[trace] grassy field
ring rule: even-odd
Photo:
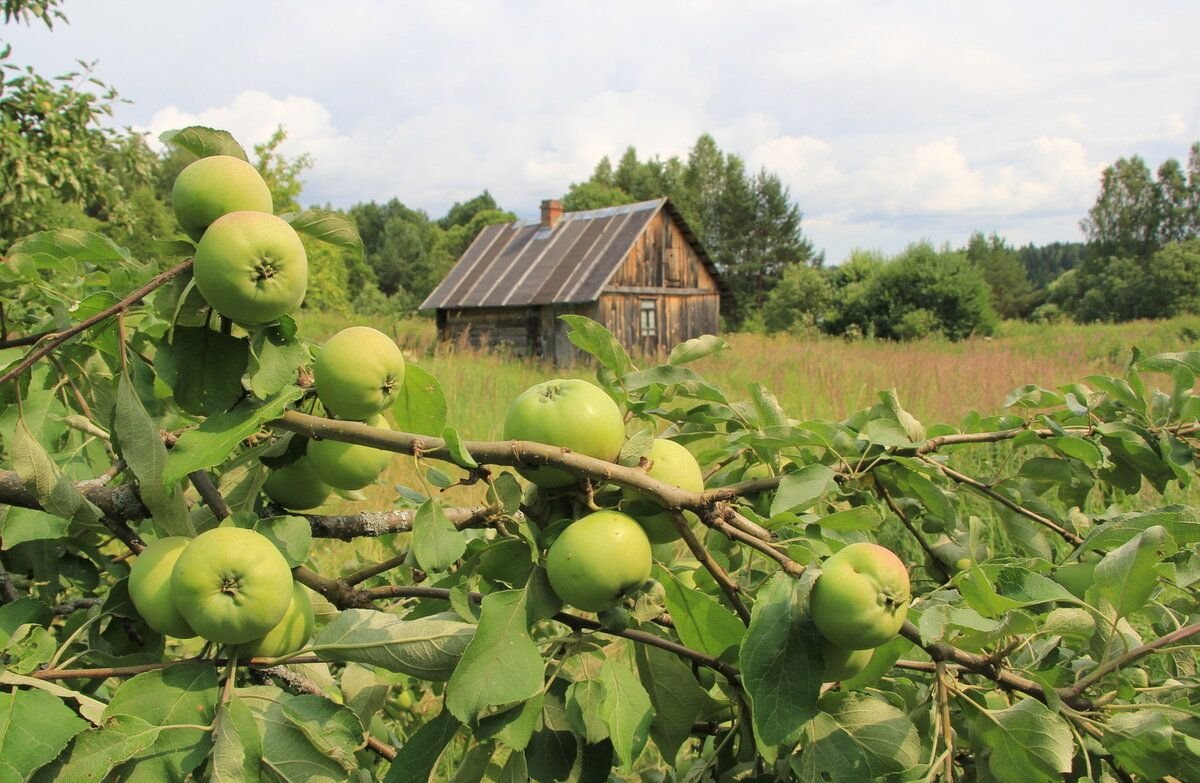
[[[933,340],[901,343],[738,334],[724,336],[732,347],[694,365],[698,371],[736,397],[746,397],[747,384],[758,381],[774,392],[787,412],[795,418],[840,418],[877,401],[877,391],[895,387],[903,404],[922,421],[956,423],[971,410],[989,414],[999,410],[1008,391],[1027,383],[1051,387],[1081,379],[1092,373],[1120,373],[1135,345],[1146,354],[1187,349],[1200,341],[1200,317],[1089,326],[1007,323],[999,337],[953,343]],[[531,384],[557,376],[595,377],[591,367],[557,368],[544,363],[437,344],[433,323],[427,319],[376,319],[354,319],[393,334],[410,359],[437,376],[450,399],[451,421],[467,439],[496,439],[509,401]],[[305,313],[301,321],[305,335],[320,341],[352,322],[345,318],[322,313]],[[654,359],[643,359],[639,366],[653,365]]]
[[[760,381],[775,394],[791,417],[838,419],[875,403],[880,390],[896,387],[902,404],[924,423],[958,423],[972,409],[986,415],[1000,411],[1008,391],[1029,383],[1051,388],[1097,373],[1120,374],[1135,345],[1145,354],[1190,349],[1200,338],[1200,317],[1163,321],[1091,326],[1006,324],[998,337],[953,343],[937,340],[897,343],[739,334],[725,335],[731,347],[694,365],[707,379],[723,387],[734,398],[748,398],[747,384]],[[530,385],[556,376],[595,378],[592,367],[559,368],[537,361],[437,344],[433,323],[427,319],[347,318],[326,313],[303,312],[301,330],[311,339],[321,341],[352,322],[371,325],[394,336],[410,360],[436,375],[448,397],[450,423],[468,440],[499,439],[508,402]],[[368,501],[358,504],[331,503],[329,511],[388,507],[394,497],[393,484],[419,487],[421,480],[411,458],[395,460],[384,482],[368,489]],[[366,541],[351,546],[333,544],[321,556],[330,565],[344,568],[386,555]],[[477,488],[453,488],[443,497],[455,503],[479,503],[483,492]],[[638,366],[651,366],[655,359],[643,359]]]

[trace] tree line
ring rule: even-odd
[[[1122,158],[1104,170],[1096,202],[1080,224],[1086,241],[1012,247],[1001,235],[976,232],[962,248],[919,242],[892,256],[858,249],[840,263],[830,266],[803,231],[801,210],[778,175],[764,168],[753,172],[740,155],[721,149],[710,135],[702,134],[684,156],[641,159],[632,146],[615,163],[603,156],[588,179],[571,184],[562,200],[567,211],[592,209],[667,196],[674,201],[733,291],[735,308],[724,314],[728,328],[873,336],[900,340],[936,334],[953,339],[991,333],[1000,319],[1111,321],[1200,313],[1200,142],[1192,147],[1186,164],[1168,159],[1153,174],[1141,157]],[[50,79],[12,62],[10,46],[0,53],[0,250],[27,233],[50,228],[80,228],[104,233],[140,258],[154,258],[156,243],[175,239],[170,207],[170,183],[195,155],[177,146],[156,153],[141,134],[108,124],[119,95],[86,68]],[[396,199],[358,203],[344,211],[355,221],[364,244],[363,258],[315,242],[308,246],[314,284],[305,306],[349,313],[412,313],[485,226],[517,219],[485,190],[435,218]],[[277,212],[297,211],[310,156],[286,157],[279,152],[287,133],[281,128],[254,149],[252,161],[270,185]],[[6,3],[5,20],[60,21],[55,5]]]

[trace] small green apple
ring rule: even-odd
[[[303,648],[312,634],[315,622],[313,607],[305,587],[299,582],[293,582],[291,601],[281,620],[263,636],[239,647],[239,654],[246,657],[262,657],[273,658],[291,654]]]
[[[617,404],[599,387],[580,379],[557,379],[534,385],[518,396],[509,407],[505,420],[503,437],[507,440],[525,440],[564,448],[602,460],[616,461],[625,440],[624,419]],[[548,467],[522,467],[517,470],[527,479],[543,488],[566,487],[577,483],[576,477],[564,471]]]
[[[173,209],[182,228],[195,241],[199,241],[209,225],[225,214],[238,211],[273,212],[272,196],[264,178],[252,164],[233,156],[217,155],[198,159],[183,169],[174,182],[171,200]]]
[[[204,532],[191,541],[176,560],[171,576],[171,593],[176,608],[192,628],[205,639],[221,644],[242,644],[263,636],[280,622],[291,601],[293,581],[290,567],[276,546],[266,537],[249,529],[234,527],[217,527]]]
[[[313,373],[318,396],[325,408],[339,418],[354,420],[364,420],[384,411],[395,401],[403,386],[406,367],[402,352],[393,339],[379,330],[365,326],[351,326],[340,331],[327,340],[315,359]]]
[[[297,232],[284,220],[264,212],[240,211],[226,214],[212,223],[202,237],[194,255],[193,274],[197,288],[207,303],[224,316],[238,323],[253,326],[269,323],[296,310],[300,305],[307,290],[308,268],[306,252]]]
[[[326,501],[331,492],[331,487],[318,476],[307,457],[302,457],[287,465],[270,472],[263,485],[263,491],[275,503],[284,508],[294,510],[306,510],[316,508]]]
[[[652,563],[651,548],[643,528],[630,516],[614,511],[599,511],[587,515],[571,524],[560,534],[550,548],[546,560],[546,570],[552,589],[566,603],[584,611],[601,612],[617,605],[628,592],[642,585],[649,577]]]
[[[647,473],[651,478],[693,492],[701,492],[705,489],[703,473],[695,457],[684,446],[668,439],[655,438],[647,457],[651,463]],[[661,510],[662,506],[643,494],[631,489],[623,489],[626,513],[635,518],[645,530],[650,541],[656,545],[677,540],[681,537],[671,518],[671,512]],[[684,513],[690,523],[697,518],[689,511]]]
[[[197,635],[176,608],[171,594],[171,574],[178,557],[191,542],[190,538],[178,536],[160,538],[150,543],[136,558],[131,566],[128,587],[129,593],[135,608],[149,626],[160,633],[178,638],[191,638]]]
[[[860,673],[872,659],[874,652],[873,648],[858,650],[853,650],[839,647],[826,640],[822,644],[822,657],[825,667],[823,677],[823,682],[837,682],[849,679]]]
[[[325,439],[309,441],[306,452],[307,457],[315,474],[329,486],[344,490],[357,490],[372,484],[390,464],[393,453],[367,446]],[[380,413],[368,418],[365,424],[381,429],[391,429],[386,420]]]
[[[820,633],[831,643],[848,650],[862,650],[877,647],[895,636],[905,620],[911,595],[908,574],[904,564],[893,552],[877,544],[862,542],[848,545],[824,561],[821,573],[814,585],[810,597],[810,614]]]

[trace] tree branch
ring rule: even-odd
[[[64,331],[41,335],[33,349],[16,365],[0,377],[0,385],[21,375],[39,359],[80,333],[105,320],[125,310],[155,290],[191,268],[193,259],[188,259],[161,273],[117,303],[107,308]]]
[[[927,457],[922,457],[924,462],[939,469],[943,474],[957,483],[968,486],[980,493],[999,503],[1012,511],[1033,521],[1051,530],[1068,542],[1076,546],[1083,543],[1083,538],[1063,527],[1051,519],[1024,507],[996,491],[986,484]]]
[[[669,651],[703,666],[713,669],[724,676],[733,684],[738,685],[739,671],[734,667],[718,659],[683,645],[644,631],[633,629],[616,631],[604,628],[598,622],[565,612],[561,612],[550,618],[575,630],[599,632],[628,639]],[[418,586],[386,586],[360,591],[373,601],[395,598],[421,598],[441,600],[449,600],[450,589]],[[483,594],[470,591],[468,598],[477,603],[482,601]]]
[[[922,648],[936,662],[949,662],[957,664],[967,670],[985,677],[1008,689],[1021,692],[1045,702],[1046,698],[1042,685],[1032,680],[1001,668],[983,656],[961,650],[943,642],[924,643],[919,630],[911,621],[906,621],[900,631],[900,635]],[[1092,702],[1070,688],[1060,687],[1054,690],[1066,705],[1081,712],[1092,709]]]
[[[1089,687],[1100,681],[1109,674],[1159,649],[1170,645],[1194,635],[1200,632],[1200,622],[1178,629],[1159,638],[1132,649],[1122,655],[1110,660],[1079,680],[1067,690],[1076,695],[1081,694]]]
[[[740,587],[732,579],[722,566],[714,560],[681,513],[682,512],[670,512],[673,524],[692,554],[708,571],[720,587],[744,624],[749,625],[751,617],[749,611],[740,597]]]

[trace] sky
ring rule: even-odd
[[[973,231],[997,232],[1013,245],[1082,240],[1079,222],[1094,201],[1104,165],[1138,153],[1154,168],[1169,156],[1183,160],[1200,136],[1200,2],[1053,2],[660,1],[550,2],[386,2],[379,0],[181,3],[174,0],[63,0],[69,25],[0,26],[0,40],[14,46],[10,61],[50,74],[75,69],[77,59],[94,63],[94,75],[117,88],[124,100],[113,122],[153,134],[195,123],[228,129],[249,149],[282,124],[289,134],[283,154],[313,156],[301,202],[336,207],[395,198],[434,217],[487,188],[504,209],[533,218],[542,199],[562,196],[572,182],[586,180],[603,154],[615,160],[632,144],[642,159],[685,155],[700,133],[711,133],[721,148],[780,175],[803,214],[803,231],[833,264],[858,248],[894,253],[918,240],[962,246]]]

